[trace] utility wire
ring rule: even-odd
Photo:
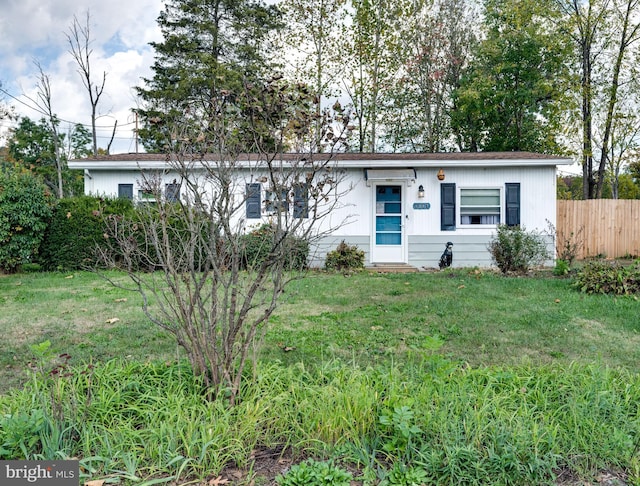
[[[44,116],[48,116],[49,115],[40,109],[40,108],[32,106],[20,99],[16,97],[7,91],[0,87],[0,92],[3,93],[12,99],[30,109],[39,113]],[[93,128],[90,124],[81,123],[63,119],[57,118],[60,122],[68,123],[74,125],[81,125],[88,128]],[[111,125],[97,125],[96,128],[108,129],[112,129],[114,127]],[[121,127],[131,125],[135,125],[135,121],[122,124],[118,123],[118,127]]]

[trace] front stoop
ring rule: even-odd
[[[378,263],[366,267],[367,270],[371,272],[384,273],[415,273],[419,271],[419,269],[413,266],[403,263]]]

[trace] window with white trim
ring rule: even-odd
[[[460,213],[460,225],[495,225],[500,224],[501,218],[501,192],[500,188],[461,188],[459,209]]]
[[[138,191],[138,204],[154,204],[156,203],[156,199],[155,195],[152,190],[141,189],[139,190]]]

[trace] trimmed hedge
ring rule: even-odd
[[[86,196],[61,199],[56,204],[52,218],[45,232],[44,239],[40,249],[39,262],[44,270],[53,270],[64,271],[80,269],[93,266],[95,262],[95,247],[104,241],[104,236],[106,227],[104,218],[109,215],[114,214],[133,216],[135,211],[132,202],[126,199],[105,199]]]

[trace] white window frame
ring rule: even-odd
[[[157,201],[155,195],[150,191],[145,190],[141,189],[138,189],[137,199],[136,200],[137,204],[155,204]]]
[[[460,228],[494,228],[504,221],[504,190],[502,186],[466,186],[462,187],[458,187],[456,196],[457,200],[457,222]],[[462,195],[465,190],[497,190],[499,195],[499,203],[497,207],[498,209],[499,223],[478,223],[480,224],[463,223],[464,208],[467,207],[462,204]]]

